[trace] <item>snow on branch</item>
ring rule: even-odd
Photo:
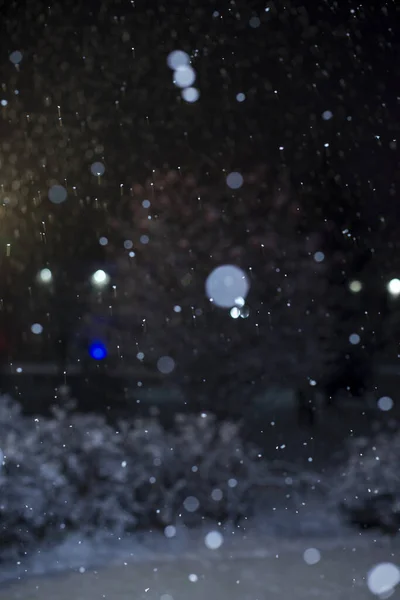
[[[3,458],[0,474],[0,525],[1,531],[0,554],[9,556],[11,550],[17,554],[35,547],[39,540],[56,540],[69,531],[78,531],[85,535],[105,531],[120,535],[140,529],[163,527],[180,520],[188,526],[200,523],[205,518],[220,521],[238,521],[255,513],[260,494],[268,494],[277,488],[286,489],[289,495],[305,485],[312,489],[311,476],[297,471],[288,465],[271,464],[263,458],[257,449],[242,442],[239,425],[219,422],[210,415],[188,416],[178,415],[173,428],[166,431],[156,419],[124,421],[113,427],[100,416],[80,414],[58,410],[52,418],[22,416],[12,399],[1,397],[0,402],[0,446]]]

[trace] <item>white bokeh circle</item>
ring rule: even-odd
[[[249,291],[250,286],[248,278],[245,272],[235,265],[221,265],[213,270],[207,278],[205,286],[207,297],[216,305],[223,308],[231,308],[236,305],[237,298],[241,298],[245,299]]]

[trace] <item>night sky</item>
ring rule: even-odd
[[[318,175],[324,153],[328,152],[329,168],[362,197],[363,227],[382,228],[380,217],[385,217],[385,240],[397,245],[396,196],[398,47],[394,40],[395,2],[385,4],[268,2],[57,2],[48,7],[44,2],[4,3],[0,31],[1,90],[0,95],[0,194],[3,202],[0,233],[2,264],[10,253],[14,265],[11,277],[21,302],[25,302],[21,286],[28,288],[36,272],[49,262],[83,281],[94,267],[105,263],[104,249],[98,242],[100,236],[113,236],[113,221],[129,218],[128,199],[130,187],[163,166],[215,177],[233,170],[248,172],[262,164],[272,168],[287,165],[296,187]],[[195,103],[185,101],[166,62],[170,52],[178,49],[189,53],[200,96]],[[68,201],[60,204],[49,203],[48,192],[54,184],[68,188]],[[107,168],[101,182],[90,170],[96,160]],[[24,277],[17,286],[16,271]],[[68,276],[62,285],[68,289]],[[392,252],[387,260],[396,261]]]

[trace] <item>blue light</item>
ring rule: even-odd
[[[92,343],[89,347],[89,353],[92,358],[96,360],[103,360],[107,355],[107,350],[104,344],[101,342],[96,341]]]

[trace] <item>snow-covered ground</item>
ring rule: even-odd
[[[43,547],[21,561],[0,565],[0,600],[71,600],[184,600],[188,599],[228,600],[300,600],[313,597],[330,600],[359,600],[373,597],[366,582],[369,571],[381,563],[392,563],[400,566],[400,540],[376,539],[375,534],[360,533],[345,527],[332,502],[317,489],[306,492],[295,501],[286,486],[269,490],[259,510],[263,517],[239,529],[228,526],[218,529],[222,543],[218,548],[211,548],[207,534],[215,530],[215,526],[208,524],[201,529],[190,530],[181,525],[174,531],[139,534],[121,540],[99,537],[91,541],[75,533],[56,547]],[[270,425],[262,432],[263,452],[268,457],[278,455],[287,460],[295,456],[301,467],[312,467],[322,471],[330,486],[335,484],[325,470],[335,452],[342,448],[349,431],[359,435],[373,429],[374,422],[368,418],[360,422],[359,411],[347,411],[345,425],[342,412],[336,411],[323,419],[313,435],[294,426],[295,415],[275,414],[263,421]],[[394,575],[383,569],[383,585]],[[400,599],[400,588],[389,597]]]
[[[172,539],[161,538],[159,534],[147,535],[122,542],[118,552],[97,544],[81,543],[71,538],[59,551],[44,554],[20,581],[4,582],[0,591],[0,600],[168,600],[234,600],[309,600],[314,597],[323,600],[366,600],[373,597],[368,585],[368,573],[378,565],[384,563],[400,564],[400,543],[375,537],[370,534],[345,533],[335,536],[300,537],[292,539],[262,533],[262,526],[258,531],[253,528],[247,533],[239,532],[208,535],[211,528],[193,531],[178,530]],[[393,581],[390,567],[383,567],[370,582],[385,592],[385,582],[390,586]],[[58,568],[75,565],[73,569],[59,574],[32,576],[32,572],[54,566],[58,562]],[[93,555],[107,564],[96,568],[87,568],[88,559],[93,560]],[[399,590],[395,589],[390,598],[399,598]]]

